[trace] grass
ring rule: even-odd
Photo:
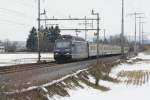
[[[118,73],[117,77],[122,79],[122,82],[126,84],[127,85],[132,85],[141,86],[145,84],[149,81],[150,72],[142,70],[137,70],[133,71],[122,71]]]
[[[146,52],[150,52],[150,45],[145,45],[144,48],[145,53]]]

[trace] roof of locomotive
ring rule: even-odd
[[[85,41],[83,38],[74,36],[68,35],[63,35],[58,39],[56,40],[68,40],[73,41],[71,40],[80,41]]]

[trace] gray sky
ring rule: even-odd
[[[73,17],[82,17],[87,16],[91,17],[91,9],[94,9],[95,11],[100,13],[100,17],[102,18],[100,26],[102,28],[106,28],[107,32],[107,35],[113,35],[121,32],[121,0],[41,0],[42,4],[42,8],[41,9],[45,8],[47,12],[47,16],[52,18],[53,15],[57,18],[61,17],[62,18],[66,18],[70,15]],[[37,20],[36,22],[37,14],[37,0],[0,0],[0,40],[10,39],[11,40],[16,40],[25,41],[28,36],[30,30],[32,26],[37,26]],[[146,21],[145,28],[145,32],[150,32],[149,30],[150,14],[150,5],[149,7],[150,1],[148,0],[124,0],[125,2],[125,34],[133,36],[134,34],[134,17],[128,16],[127,15],[128,13],[132,13],[136,11],[139,12],[145,13],[146,17],[147,18],[143,21]],[[74,22],[64,22],[64,25],[61,25],[61,27],[65,27],[72,26]],[[93,32],[88,32],[88,38],[94,37],[93,36]],[[64,34],[70,34],[74,35],[74,32],[61,32]],[[150,34],[146,33],[145,34],[146,39],[150,39]],[[81,32],[79,35],[83,37],[85,32]],[[78,25],[74,27],[82,27]],[[54,23],[54,22],[48,22],[50,23]],[[55,23],[59,23],[60,22],[56,22]]]

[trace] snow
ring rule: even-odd
[[[93,76],[89,75],[88,77],[91,83],[95,83],[95,78]]]
[[[150,88],[145,87],[141,88],[128,88],[118,89],[114,89],[111,91],[107,92],[103,92],[87,87],[84,88],[86,89],[79,89],[78,91],[74,91],[72,90],[68,92],[71,94],[71,97],[66,97],[58,99],[61,100],[93,100],[91,99],[96,100],[149,100],[149,93],[150,89],[149,91]]]
[[[131,59],[141,58],[142,59],[150,59],[150,53],[139,53],[138,56],[137,56]]]
[[[11,65],[22,64],[29,63],[33,63],[37,62],[38,54],[36,53],[9,53],[7,54],[0,54],[0,66],[6,66]],[[42,53],[41,55],[41,59],[44,60],[53,60],[53,54],[51,53]]]
[[[42,86],[38,88],[42,90],[44,91],[42,92],[48,93],[48,91],[45,87]]]
[[[99,90],[94,89],[85,85],[84,84],[84,89],[79,89],[75,91],[76,90],[69,90],[70,97],[56,98],[59,100],[92,100],[90,99],[97,100],[149,100],[150,98],[150,94],[149,96],[150,90],[150,82],[147,83],[141,86],[126,85],[123,83],[117,84],[110,82],[101,80],[99,83],[101,85],[111,88],[111,90],[106,92],[103,92]],[[114,77],[116,76],[118,72],[122,71],[126,71],[143,70],[150,71],[150,62],[144,61],[138,61],[140,62],[135,62],[135,64],[123,64],[119,65],[114,69],[113,69],[111,74],[110,75]],[[132,60],[137,58],[144,59],[150,59],[150,55],[147,55],[143,53],[140,53],[137,57],[133,58],[132,59]],[[94,81],[90,76],[91,82],[95,82]]]
[[[118,72],[122,70],[126,71],[139,70],[146,70],[150,71],[150,55],[145,55],[144,53],[140,53],[137,57],[132,58],[131,61],[136,59],[139,58],[143,60],[141,61],[136,62],[133,64],[127,64],[125,63],[124,65],[124,63],[120,65],[119,65],[115,68],[118,68],[113,70],[113,74]]]

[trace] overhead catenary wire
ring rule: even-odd
[[[6,14],[5,12],[13,13],[20,16],[17,16],[17,17],[24,17],[24,18],[28,18],[28,19],[36,19],[34,17],[28,15],[22,12],[19,12],[20,11],[12,10],[12,9],[8,9],[8,8],[2,8],[1,6],[0,9],[1,10],[0,13],[5,13]],[[11,15],[9,14],[9,15]],[[16,17],[16,16],[15,17]]]
[[[4,15],[5,16],[10,16],[8,18],[10,17],[11,19],[10,20],[8,19],[0,19],[0,22],[12,24],[23,26],[34,26],[32,25],[27,24],[23,23],[19,23],[21,22],[19,21],[20,22],[12,21],[12,16],[14,18],[22,18],[30,20],[28,19],[32,20],[36,18],[33,17],[18,11],[6,8],[4,8],[0,7],[0,14]],[[14,17],[13,15],[14,13]],[[8,14],[8,12],[9,12],[9,13]],[[11,13],[13,14],[10,14]],[[17,15],[17,16],[16,17],[16,15]],[[19,15],[19,16],[18,17],[18,15]]]
[[[3,22],[13,24],[23,26],[30,26],[32,25],[20,23],[13,21],[4,19],[0,19],[0,22]]]
[[[25,7],[32,7],[35,6],[35,2],[36,2],[36,0],[33,0],[31,1],[31,0],[16,0],[14,1],[14,0],[13,1],[15,4],[20,5]],[[28,1],[28,3],[27,2],[24,2],[24,1]],[[30,4],[29,1],[30,1]],[[17,1],[15,2],[15,1]],[[10,1],[9,2],[10,2]],[[23,2],[22,2],[23,1]]]

